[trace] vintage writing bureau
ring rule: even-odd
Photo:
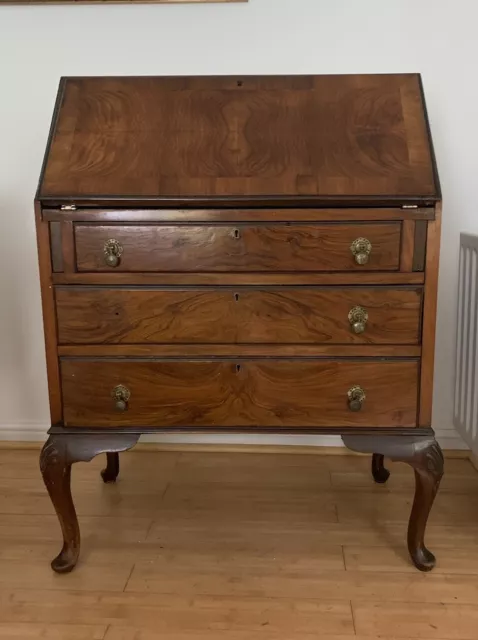
[[[106,481],[117,478],[118,452],[129,449],[144,432],[339,434],[350,449],[373,453],[373,473],[378,482],[387,478],[383,455],[412,464],[417,486],[409,527],[408,544],[413,561],[420,570],[432,569],[435,559],[424,545],[425,526],[443,471],[443,458],[431,428],[432,388],[440,223],[440,195],[420,78],[416,75],[368,75],[362,76],[65,78],[61,82],[35,206],[36,212],[52,426],[41,456],[41,470],[62,527],[65,546],[52,564],[54,571],[71,571],[79,555],[80,533],[70,491],[71,464],[107,452]]]

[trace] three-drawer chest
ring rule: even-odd
[[[431,418],[441,199],[420,76],[408,75],[62,78],[35,203],[51,415],[50,436],[41,453],[41,470],[63,530],[64,546],[51,566],[62,573],[75,567],[80,549],[80,532],[70,489],[71,464],[107,453],[104,481],[115,481],[119,468],[118,452],[132,447],[143,433],[234,433],[339,434],[350,449],[372,454],[372,472],[377,483],[388,480],[383,456],[410,463],[416,474],[416,491],[408,531],[408,548],[418,569],[431,570],[436,560],[424,543],[425,526],[443,471],[443,457],[431,428]]]

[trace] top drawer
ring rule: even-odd
[[[198,272],[329,271],[391,271],[399,268],[401,222],[385,223],[339,224],[230,224],[176,225],[112,225],[76,224],[75,233],[77,270],[83,272],[112,271],[135,272]]]

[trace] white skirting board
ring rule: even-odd
[[[340,436],[302,436],[251,434],[211,435],[213,434],[195,435],[153,434],[148,436],[141,436],[141,442],[170,443],[236,444],[257,445],[263,444],[268,445],[290,445],[328,447],[343,446]],[[46,433],[49,427],[47,424],[36,423],[0,424],[0,441],[39,442],[46,439]],[[454,429],[437,431],[437,439],[444,450],[466,450],[468,447]]]

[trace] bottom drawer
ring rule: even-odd
[[[415,427],[416,423],[419,360],[268,359],[202,360],[125,360],[64,358],[61,362],[65,426],[86,427],[208,427],[212,428],[255,427],[262,428],[367,427]]]

